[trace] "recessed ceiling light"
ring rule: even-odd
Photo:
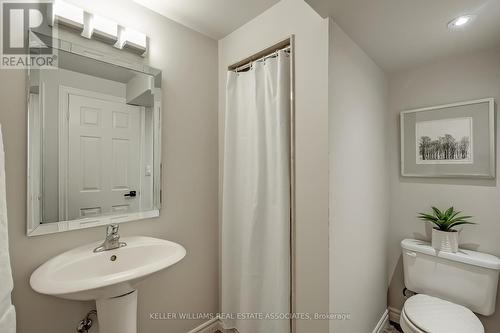
[[[454,30],[462,28],[469,24],[474,20],[475,16],[473,15],[464,15],[454,19],[448,23],[448,27],[450,30]]]

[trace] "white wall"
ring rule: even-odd
[[[259,16],[219,41],[219,154],[222,155],[223,141],[223,122],[225,106],[225,84],[227,68],[233,64],[295,34],[295,67],[296,81],[295,86],[296,108],[296,279],[297,312],[328,313],[328,20],[323,19],[302,0],[283,0]],[[297,333],[311,332],[319,333],[328,331],[328,321],[297,321]]]
[[[335,320],[330,322],[330,332],[371,333],[387,308],[387,266],[386,249],[389,215],[389,186],[386,142],[388,82],[383,72],[342,30],[339,26],[332,22],[330,29],[330,101],[329,105],[330,153],[330,313],[347,313],[351,315],[350,320]]]
[[[204,320],[150,320],[149,312],[216,312],[218,308],[218,231],[217,212],[218,192],[217,109],[217,42],[149,11],[132,2],[92,0],[81,1],[73,0],[74,3],[148,34],[151,38],[151,52],[146,61],[163,71],[163,207],[160,218],[123,224],[119,228],[122,236],[139,235],[153,236],[179,242],[187,248],[187,255],[180,263],[149,278],[139,289],[139,309],[138,316],[139,332],[156,332],[185,333]],[[7,197],[10,245],[14,279],[13,301],[17,309],[18,333],[48,332],[55,333],[74,332],[77,322],[95,305],[91,303],[67,301],[35,293],[29,286],[29,276],[36,267],[55,255],[79,245],[104,239],[104,228],[96,228],[30,238],[26,237],[26,123],[26,73],[22,70],[0,70],[0,113],[6,153]],[[74,35],[79,42],[84,43],[84,39]],[[127,53],[113,50],[121,54]]]
[[[389,272],[390,278],[389,305],[400,310],[404,301],[401,291],[404,287],[403,280],[400,240],[407,238],[430,239],[430,229],[415,218],[418,212],[428,211],[431,205],[442,207],[452,206],[472,216],[479,225],[465,227],[461,235],[462,246],[500,256],[500,244],[499,240],[500,230],[500,191],[497,180],[451,179],[421,179],[400,177],[399,160],[399,114],[402,110],[489,97],[494,97],[498,103],[500,99],[500,48],[444,59],[431,64],[395,73],[390,76],[390,137],[389,146],[391,153],[391,209],[389,249]],[[486,332],[500,332],[500,297],[497,297],[497,313],[490,318],[482,318]],[[500,154],[497,134],[497,157]]]

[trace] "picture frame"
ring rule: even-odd
[[[406,177],[488,178],[495,178],[496,173],[495,126],[495,101],[493,97],[475,100],[402,111],[400,115],[401,153],[401,176]]]

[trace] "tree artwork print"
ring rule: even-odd
[[[473,158],[472,131],[473,129],[471,116],[464,118],[459,118],[443,119],[430,121],[416,122],[416,160],[417,164],[473,164]]]

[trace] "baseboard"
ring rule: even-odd
[[[388,310],[385,310],[385,311],[380,319],[372,333],[383,333],[388,324],[389,320]]]
[[[221,329],[220,320],[219,322],[218,318],[214,318],[208,321],[189,331],[188,333],[214,333]]]
[[[219,321],[219,327],[217,332],[220,333],[239,333],[234,329],[224,329],[222,323],[222,321]]]
[[[372,333],[384,333],[385,328],[387,327],[390,320],[394,322],[399,323],[400,314],[401,312],[399,310],[389,307],[383,314]],[[189,331],[188,333],[215,333],[219,331],[223,332],[221,322],[216,318],[215,318],[208,321]]]
[[[389,320],[391,321],[399,324],[400,322],[401,310],[395,309],[397,308],[390,307],[388,308],[389,316]]]

